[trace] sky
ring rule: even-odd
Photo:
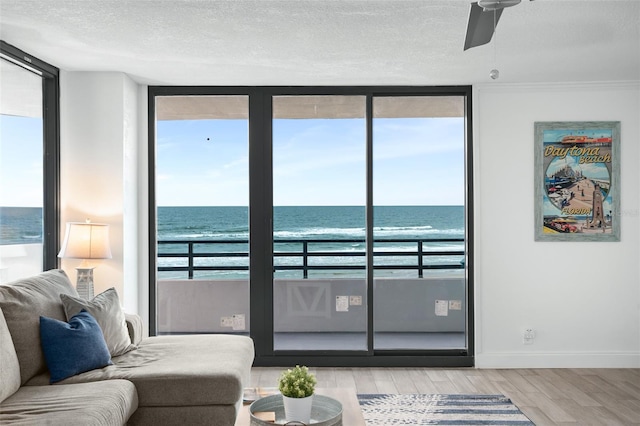
[[[366,193],[365,119],[275,119],[273,125],[273,157],[274,205],[364,205]],[[374,205],[464,205],[464,120],[460,118],[379,118],[374,120],[373,132],[374,172]],[[244,206],[248,204],[248,120],[233,120],[190,120],[158,121],[157,126],[156,185],[157,206]]]
[[[273,124],[274,205],[365,205],[365,119],[277,119]],[[157,206],[248,206],[248,120],[232,120],[189,120],[161,121],[157,122],[156,177]],[[460,118],[386,119],[374,119],[374,205],[464,205],[464,120]],[[42,207],[42,124],[40,119],[0,115],[0,206],[29,207]]]
[[[43,203],[43,145],[42,118],[21,117],[5,115],[0,115],[0,206],[13,207],[42,207]]]

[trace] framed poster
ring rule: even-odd
[[[620,122],[602,122],[534,122],[535,134],[535,241],[620,241],[620,169],[619,164]]]

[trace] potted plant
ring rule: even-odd
[[[278,387],[283,397],[283,401],[285,412],[286,421],[298,421],[306,424],[310,423],[311,410],[314,391],[317,381],[315,375],[309,372],[308,367],[296,365],[296,367],[282,372],[278,382]]]

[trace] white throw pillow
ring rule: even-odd
[[[101,328],[110,353],[113,358],[137,348],[131,342],[126,325],[124,312],[122,310],[119,301],[118,295],[115,288],[110,288],[96,296],[90,301],[64,294],[60,295],[64,308],[67,319],[68,320],[83,309],[90,313],[96,320]]]

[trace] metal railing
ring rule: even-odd
[[[425,270],[451,270],[464,269],[464,250],[424,250],[430,244],[453,243],[464,243],[464,238],[452,238],[450,239],[375,239],[373,243],[416,243],[416,251],[377,251],[375,246],[373,254],[374,258],[401,258],[414,257],[416,261],[409,264],[401,264],[374,262],[373,270],[416,270],[421,279]],[[211,252],[194,250],[195,246],[208,245],[220,245],[227,246],[243,244],[248,246],[248,240],[219,240],[161,240],[157,241],[159,248],[158,258],[187,258],[187,266],[158,266],[158,272],[170,272],[187,271],[189,279],[193,279],[195,271],[248,271],[249,265],[195,265],[194,260],[200,258],[246,258],[248,263],[249,253],[246,251],[221,251]],[[318,257],[329,257],[342,258],[365,257],[366,253],[364,249],[360,251],[341,251],[309,250],[309,245],[344,244],[365,244],[365,239],[277,239],[273,241],[275,246],[282,244],[301,244],[302,248],[298,251],[274,251],[274,257],[301,258],[301,264],[291,265],[274,264],[274,271],[302,271],[304,280],[308,278],[309,271],[330,271],[363,270],[367,268],[364,264],[342,264],[318,265],[310,264],[309,260]],[[452,257],[463,256],[461,261],[442,264],[430,264],[424,262],[424,257],[443,256]],[[187,251],[166,252],[159,249],[171,245],[186,245]]]

